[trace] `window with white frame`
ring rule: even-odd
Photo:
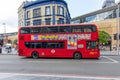
[[[26,26],[29,26],[30,25],[30,21],[27,21],[26,24]]]
[[[42,23],[41,24],[41,19],[37,19],[39,20],[33,20],[33,25],[41,25]]]
[[[41,8],[36,8],[38,9],[34,9],[33,12],[33,17],[37,17],[41,16]]]
[[[51,18],[46,18],[45,21],[46,25],[50,25],[51,23]]]
[[[64,8],[60,6],[58,6],[58,15],[64,15]]]
[[[57,20],[57,24],[64,24],[64,19],[63,18],[59,18],[59,20]]]
[[[45,15],[50,15],[51,13],[50,6],[46,6],[45,9]]]
[[[26,19],[30,19],[30,11],[26,11],[28,12],[26,13],[27,15],[26,14]]]

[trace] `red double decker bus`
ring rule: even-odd
[[[60,24],[58,25],[41,25],[25,27],[21,27],[19,30],[18,35],[18,55],[21,56],[37,58],[41,57],[52,58],[73,58],[77,59],[84,58],[99,58],[100,56],[100,54],[98,42],[98,33],[97,26],[93,24]]]

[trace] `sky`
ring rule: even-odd
[[[0,33],[4,33],[5,31],[5,26],[6,28],[6,33],[13,32],[17,32],[18,30],[18,8],[22,3],[23,1],[27,1],[25,0],[1,0],[0,5],[0,11],[1,9],[0,14]],[[71,17],[72,18],[85,14],[98,10],[102,8],[103,2],[106,0],[64,0],[67,2]],[[5,24],[5,25],[2,24],[6,23]],[[32,0],[27,0],[30,1]],[[119,0],[115,0],[117,1]]]

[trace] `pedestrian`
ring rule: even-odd
[[[113,45],[113,49],[116,50],[117,49],[116,45]]]
[[[112,51],[112,48],[110,44],[110,51]]]

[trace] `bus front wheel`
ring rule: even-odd
[[[37,51],[33,51],[35,52],[32,52],[32,58],[37,59],[39,58],[39,55]]]
[[[82,57],[81,53],[77,52],[75,52],[73,56],[74,59],[81,59]]]

